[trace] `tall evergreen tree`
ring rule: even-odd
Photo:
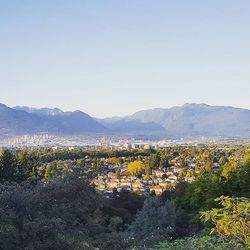
[[[15,156],[8,150],[4,150],[1,155],[0,158],[0,180],[3,181],[3,180],[8,181],[16,181],[18,173],[18,171],[17,164]]]

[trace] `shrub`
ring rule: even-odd
[[[209,211],[202,212],[201,218],[203,222],[211,221],[216,226],[212,229],[211,233],[217,233],[223,237],[235,237],[239,243],[240,243],[244,246],[250,247],[250,200],[244,197],[240,198],[232,198],[225,196],[220,197],[214,200],[218,202],[224,207],[220,208],[214,208]]]

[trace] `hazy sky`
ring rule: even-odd
[[[38,107],[58,107],[65,110],[82,110],[93,116],[100,117],[129,114],[142,109],[157,107],[168,107],[193,102],[242,107],[250,109],[250,0],[211,0],[207,1],[195,0],[92,0],[0,0],[0,101],[10,106],[23,105]]]

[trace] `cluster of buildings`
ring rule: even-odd
[[[114,170],[114,166],[111,166],[112,170],[108,172],[104,171],[102,174],[98,174],[92,181],[92,185],[94,186],[96,190],[105,194],[106,195],[113,193],[115,188],[118,192],[125,190],[142,194],[149,194],[153,192],[157,195],[159,195],[167,189],[171,189],[177,181],[179,176],[180,168],[170,167],[168,170],[164,169],[160,169],[152,170],[152,175],[151,173],[150,178],[146,178],[146,174],[138,175],[128,175],[126,167],[119,167],[119,175]],[[193,179],[192,177],[186,179],[188,181],[192,181]]]
[[[140,140],[132,138],[126,137],[122,137],[114,135],[107,136],[97,135],[55,135],[43,133],[41,134],[25,135],[7,138],[0,138],[0,147],[16,148],[25,147],[29,147],[33,148],[40,147],[82,147],[98,149],[122,150],[135,149],[153,149],[164,148],[173,146],[178,145],[195,145],[201,147],[207,145],[199,142],[201,141],[191,140],[185,140],[181,138],[177,140],[160,140],[156,141],[148,140]]]
[[[41,134],[37,134],[33,135],[26,135],[18,136],[11,138],[0,139],[0,147],[5,148],[21,148],[25,147],[32,148],[47,147],[45,148],[60,147],[93,147],[97,146],[98,142],[99,141],[94,138],[86,138],[83,136],[61,136],[57,135]]]
[[[2,139],[0,141],[0,147],[14,148],[31,147],[29,148],[46,147],[83,147],[97,149],[125,150],[132,149],[155,149],[167,147],[175,145],[178,142],[169,140],[154,141],[144,140],[138,140],[131,138],[120,138],[115,136],[109,137],[99,137],[79,135],[77,136],[65,136],[46,134],[36,134],[32,135],[25,135]]]
[[[52,145],[51,142],[54,141],[54,136],[53,136],[46,134],[40,134],[38,135],[25,135],[19,136],[12,138],[1,140],[1,143],[3,147],[13,148],[20,147],[36,147],[46,145]]]
[[[98,142],[97,147],[103,149],[119,150],[138,149],[154,149],[156,150],[160,148],[164,148],[179,145],[187,146],[190,145],[195,145],[199,147],[204,147],[206,144],[193,140],[185,140],[182,138],[178,140],[158,140],[154,141],[150,140],[139,140],[132,138],[127,139],[129,138],[119,139],[115,138],[109,139],[111,138],[102,137]]]
[[[157,149],[160,147],[167,146],[164,144],[163,146],[162,142],[158,141],[137,140],[136,140],[132,138],[130,139],[126,139],[110,140],[105,138],[101,138],[98,144],[99,149],[100,148],[105,149],[119,150],[138,149]]]

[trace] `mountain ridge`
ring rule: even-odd
[[[69,134],[92,133],[100,133],[108,131],[104,126],[96,121],[92,117],[85,113],[80,111],[68,112],[64,112],[61,110],[56,108],[54,109],[50,109],[46,108],[38,109],[26,107],[18,107],[10,108],[3,104],[0,104],[0,135],[14,135],[27,134],[42,133]]]
[[[143,124],[147,126],[149,124],[155,128],[159,133],[165,131],[165,136],[170,137],[185,137],[189,136],[194,137],[198,136],[219,137],[229,137],[250,138],[250,110],[228,106],[212,106],[205,104],[187,103],[181,106],[175,106],[171,108],[159,108],[144,110],[136,112],[130,116],[122,117],[113,121],[110,119],[104,119],[100,121],[107,127],[113,130],[131,132],[136,133],[133,129],[132,123],[134,126],[135,123],[140,124],[139,128],[141,128]]]
[[[187,103],[181,106],[176,106],[169,108],[161,108],[147,109],[135,112],[134,114],[123,117],[115,117],[100,119],[96,119],[81,111],[77,110],[72,112],[68,111],[65,112],[58,108],[35,108],[24,106],[17,106],[12,108],[0,103],[0,135],[13,135],[43,133],[58,133],[62,135],[93,133],[97,133],[133,136],[147,138],[164,138],[199,137],[203,136],[208,137],[237,138],[250,138],[250,109],[235,108],[230,106],[213,106],[206,104]]]

